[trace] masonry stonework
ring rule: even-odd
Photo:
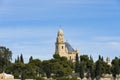
[[[74,50],[71,45],[67,42],[64,41],[64,34],[62,30],[60,29],[59,28],[57,35],[55,46],[55,54],[59,54],[61,58],[62,57],[65,57],[69,60],[73,62],[75,62],[76,56],[76,54],[80,54],[79,53],[78,49]]]

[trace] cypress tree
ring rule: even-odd
[[[20,58],[20,62],[24,63],[23,55],[21,54]]]
[[[33,59],[32,55],[29,59],[29,61],[30,63]]]
[[[100,78],[102,74],[102,67],[101,60],[97,60],[99,61],[96,61],[95,66],[95,74],[96,80],[100,80]]]
[[[84,64],[85,63],[81,62],[79,68],[79,75],[82,80],[84,77]]]
[[[75,67],[75,73],[78,73],[79,71],[79,59],[78,54],[76,54],[76,58]]]
[[[18,55],[17,58],[16,62],[20,62],[20,59]]]

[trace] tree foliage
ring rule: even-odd
[[[120,59],[118,57],[114,57],[116,58],[112,60],[112,74],[115,79],[116,77],[116,75],[120,74]]]
[[[12,52],[8,49],[10,48],[2,47],[1,45],[0,50],[0,72],[6,71],[6,70],[8,66],[9,65],[10,65],[12,58]]]
[[[28,63],[25,63],[24,60],[23,54],[22,54],[16,58],[14,63],[11,62],[12,57],[12,53],[9,49],[9,48],[4,47],[0,47],[0,72],[12,73],[15,77],[16,78],[21,78],[23,80],[27,78],[34,79],[38,79],[36,80],[42,79],[44,79],[40,77],[45,77],[46,75],[48,79],[49,78],[51,77],[57,80],[65,79],[66,80],[76,80],[76,78],[69,78],[70,75],[72,75],[72,71],[76,71],[74,72],[80,75],[79,76],[82,80],[85,77],[89,79],[90,77],[93,80],[96,78],[98,80],[105,74],[112,74],[115,79],[120,73],[120,58],[116,57],[113,59],[111,63],[112,65],[107,64],[104,60],[102,56],[100,56],[99,54],[98,59],[95,63],[93,60],[91,56],[85,55],[78,56],[78,54],[76,54],[76,58],[75,63],[73,63],[70,61],[68,61],[66,57],[61,57],[57,54],[53,55],[53,58],[49,60],[45,60],[41,61],[40,59],[33,59],[33,57],[31,56]],[[79,60],[80,57],[80,62]]]
[[[84,70],[85,66],[84,68],[85,64],[82,62],[80,63],[79,72],[80,78],[83,79],[84,78],[85,68]]]
[[[29,64],[33,59],[33,58],[34,57],[30,56],[29,60]]]
[[[76,58],[75,65],[75,73],[78,73],[79,71],[79,59],[78,54],[76,54]]]
[[[24,63],[23,55],[21,53],[20,58],[20,62]]]

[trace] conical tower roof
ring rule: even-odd
[[[61,29],[58,30],[58,35],[63,35],[63,30]]]

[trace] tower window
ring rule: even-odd
[[[64,48],[62,45],[62,50]]]

